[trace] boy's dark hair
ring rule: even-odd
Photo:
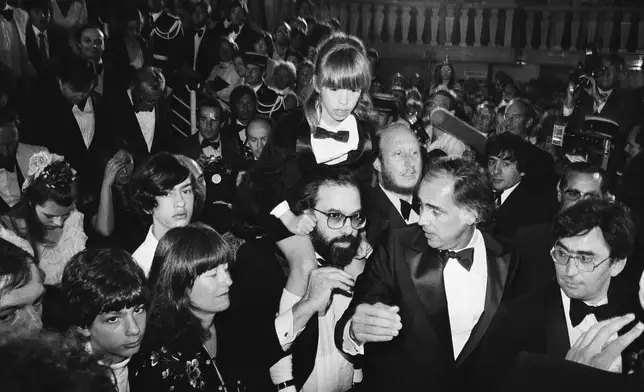
[[[66,308],[68,314],[69,326],[77,326],[83,328],[90,327],[99,314],[119,311],[124,308],[129,308],[142,305],[146,307],[149,305],[150,297],[145,276],[142,270],[136,263],[130,254],[123,250],[117,249],[92,249],[82,251],[74,256],[65,267],[63,274],[61,287],[63,296],[67,301]]]
[[[517,163],[516,164],[519,172],[525,173],[530,156],[530,150],[528,149],[527,142],[518,136],[510,133],[502,133],[491,137],[486,143],[486,158],[495,157]]]

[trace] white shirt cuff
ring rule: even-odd
[[[283,201],[275,207],[270,213],[272,215],[279,219],[283,214],[289,210],[290,210],[290,207],[287,201]]]
[[[563,116],[565,117],[567,117],[573,114],[574,108],[572,109],[568,109],[564,103],[563,110]]]
[[[364,344],[359,344],[351,338],[350,332],[351,322],[350,320],[346,325],[343,332],[343,346],[342,348],[344,352],[352,356],[359,355],[364,355]]]
[[[284,289],[280,302],[280,308],[279,306],[280,313],[275,320],[275,329],[281,346],[284,351],[288,350],[298,335],[302,332],[303,328],[294,332],[292,307],[302,298],[295,295]]]
[[[288,355],[280,360],[276,363],[270,368],[270,375],[272,382],[276,385],[293,379],[292,366],[292,356]],[[292,392],[296,392],[294,387],[284,388],[284,391],[289,391],[289,388],[293,388]]]

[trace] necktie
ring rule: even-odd
[[[468,271],[470,271],[473,262],[473,258],[474,248],[467,248],[458,252],[450,251],[440,251],[439,253],[445,262],[449,259],[456,259],[459,263],[464,268]]]
[[[330,138],[342,143],[347,143],[350,135],[349,131],[342,130],[337,132],[331,132],[321,127],[317,127],[312,136],[316,139],[328,139]]]
[[[496,191],[494,192],[494,196],[495,204],[496,208],[500,208],[502,201],[501,197],[502,193],[501,191]]]
[[[607,304],[599,306],[590,306],[586,304],[582,301],[577,299],[571,299],[570,304],[570,309],[569,313],[572,326],[575,327],[581,323],[587,315],[594,314],[598,322],[609,318],[613,316],[610,308]]]
[[[2,17],[3,17],[9,22],[13,21],[13,17],[14,11],[11,9],[6,9],[1,12]]]
[[[401,213],[406,222],[409,218],[412,209],[416,214],[420,215],[420,202],[418,199],[414,198],[411,203],[408,202],[402,199],[400,199],[401,209]]]
[[[205,32],[205,26],[204,28],[198,29],[196,29],[194,33],[196,37],[198,35],[200,38],[203,37],[203,36]]]
[[[209,147],[209,146],[216,150],[218,150],[220,146],[220,142],[218,141],[214,141],[212,142],[205,139],[201,142],[201,145],[202,149]]]
[[[41,55],[41,59],[45,61],[48,59],[47,46],[47,40],[45,34],[41,32],[39,35],[39,50]]]

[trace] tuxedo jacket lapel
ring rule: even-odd
[[[570,341],[567,324],[565,316],[563,304],[561,298],[559,286],[555,280],[547,287],[545,328],[546,340],[546,352],[553,357],[564,358],[570,348]]]
[[[502,298],[508,277],[511,259],[509,253],[503,254],[503,250],[501,246],[487,234],[483,233],[487,256],[488,273],[486,293],[484,310],[470,335],[470,337],[459,355],[457,359],[456,366],[462,364],[478,345],[485,334],[490,324],[496,313]]]

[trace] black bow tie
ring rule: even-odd
[[[402,199],[400,199],[401,211],[401,213],[405,221],[409,220],[410,214],[412,209],[418,215],[420,215],[420,208],[421,204],[419,200],[415,198],[414,198],[411,203],[408,202]]]
[[[220,142],[218,141],[212,141],[212,142],[205,139],[201,142],[201,145],[202,149],[209,147],[209,146],[216,150],[218,150],[220,146]]]
[[[197,28],[194,32],[194,35],[198,35],[200,38],[203,37],[203,36],[205,32],[205,26],[204,28],[198,29]]]
[[[569,313],[571,322],[573,328],[580,324],[585,318],[588,314],[594,314],[598,322],[611,318],[613,316],[611,308],[607,304],[599,306],[590,306],[586,304],[582,301],[577,299],[571,299],[570,304],[570,309]]]
[[[153,104],[143,103],[139,103],[139,104],[135,106],[135,113],[146,112],[151,112],[154,110],[154,106]]]
[[[11,9],[6,9],[0,12],[3,18],[10,22],[13,21],[14,11]]]
[[[450,251],[440,251],[439,253],[445,263],[449,259],[456,259],[459,263],[464,268],[468,271],[470,271],[473,261],[474,248],[467,248],[458,252]]]
[[[343,130],[335,132],[331,132],[321,127],[317,127],[313,134],[313,138],[318,139],[326,139],[331,138],[339,142],[343,143],[347,143],[349,139],[350,133],[349,131],[345,131]]]

